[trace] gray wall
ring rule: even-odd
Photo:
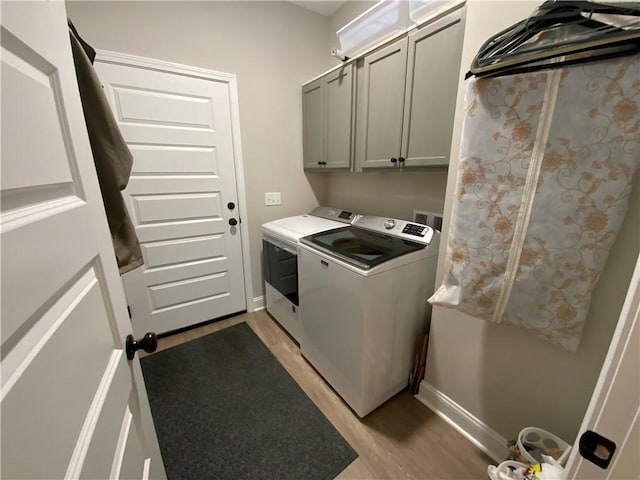
[[[68,14],[84,38],[96,48],[148,57],[236,74],[238,82],[241,132],[247,204],[240,206],[250,231],[251,267],[254,297],[262,295],[260,224],[267,221],[308,211],[326,199],[326,179],[320,175],[305,175],[302,170],[301,84],[334,65],[328,46],[328,18],[285,2],[230,2],[214,1],[190,2],[74,2],[67,2]],[[282,206],[264,207],[264,192],[282,191]]]
[[[445,193],[447,178],[447,171],[443,169],[428,172],[416,171],[392,172],[393,171],[355,173],[351,174],[343,173],[332,173],[329,177],[327,198],[330,205],[355,211],[359,213],[393,217],[408,220],[413,220],[413,210],[419,210],[442,214],[444,206]]]
[[[640,247],[640,186],[637,182],[630,202],[631,206],[592,298],[591,305],[581,343],[576,353],[567,353],[515,327],[492,324],[448,309],[434,307],[425,380],[431,385],[507,439],[515,439],[519,430],[527,426],[537,426],[548,430],[573,443],[596,382],[614,330]],[[471,1],[468,5],[467,25],[462,60],[463,69],[468,66],[481,44],[494,33],[529,15],[538,2],[499,2],[500,16],[496,15],[496,2]],[[448,230],[458,164],[453,160],[449,170],[443,232]],[[459,91],[451,159],[458,159],[464,104],[462,87]],[[444,271],[445,233],[441,246],[436,284],[440,283]]]

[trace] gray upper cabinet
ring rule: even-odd
[[[353,110],[354,68],[352,63],[331,72],[303,87],[303,142],[304,170],[341,169],[350,169],[353,147],[352,139],[353,123]]]
[[[351,64],[327,74],[324,78],[325,84],[325,153],[326,168],[347,168],[351,167],[352,149],[352,142],[354,71],[354,66]]]
[[[459,75],[464,27],[464,8],[461,8],[411,33],[406,37],[364,57],[363,81],[359,86],[358,101],[362,103],[358,113],[357,154],[359,167],[365,168],[385,168],[448,166]]]
[[[409,35],[408,61],[404,107],[404,119],[402,131],[402,142],[401,157],[405,159],[404,166],[440,166],[449,164],[449,159],[459,78],[464,26],[463,21],[463,10],[459,9],[451,14],[414,32]]]
[[[407,57],[407,37],[402,39],[369,55],[365,56],[364,61],[362,89],[359,93],[359,101],[362,102],[358,119],[358,144],[357,148],[361,167],[366,168],[375,167],[390,168],[395,166],[400,155]]]
[[[324,160],[324,83],[321,78],[302,87],[303,119],[303,156],[305,169],[319,168]]]

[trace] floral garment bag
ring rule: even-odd
[[[579,343],[591,296],[625,215],[635,176],[640,163],[640,54],[556,69],[502,77],[473,79],[466,88],[466,108],[459,168],[448,242],[445,279],[430,300],[433,304],[456,309],[488,321],[523,326],[565,350],[575,351]]]

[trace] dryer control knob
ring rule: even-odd
[[[395,226],[395,222],[393,219],[389,219],[385,221],[384,224],[385,229],[391,229]]]

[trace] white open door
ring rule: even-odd
[[[149,329],[161,333],[246,310],[241,236],[234,156],[229,83],[233,75],[205,75],[202,70],[107,52],[98,52],[95,66],[124,137],[134,157],[131,179],[124,193],[127,206],[141,244],[145,265],[122,276],[135,330],[139,336]]]
[[[2,345],[1,408],[2,479],[100,478],[166,478],[137,357],[128,362],[123,348],[125,337],[131,330],[83,116],[73,63],[64,2],[1,2],[2,118],[1,206],[0,223],[1,257],[1,341]]]
[[[640,363],[640,259],[638,256],[635,269],[613,338],[599,378],[566,468],[565,478],[577,480],[631,480],[640,478],[640,432],[638,423],[640,412],[640,377],[638,370]]]

